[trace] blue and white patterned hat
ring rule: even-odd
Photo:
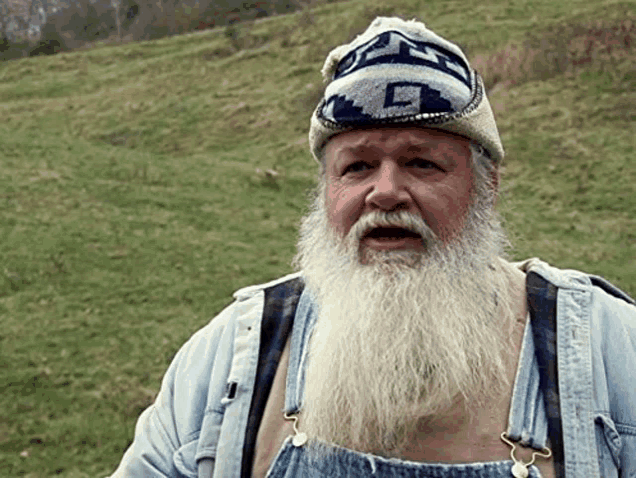
[[[485,93],[482,79],[470,66],[466,57],[459,47],[435,34],[422,23],[415,20],[407,21],[397,18],[377,17],[366,31],[350,43],[336,48],[328,55],[322,70],[323,78],[329,83],[322,99],[312,115],[309,136],[310,148],[315,159],[320,162],[323,158],[325,145],[331,137],[343,132],[363,127],[405,124],[437,129],[464,136],[482,146],[497,164],[504,158],[504,152],[491,108]]]

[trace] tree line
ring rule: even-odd
[[[1,0],[0,5],[0,59],[5,60],[30,56],[45,55],[72,50],[97,41],[137,41],[154,39],[177,34],[220,26],[271,15],[290,12],[302,7],[302,0],[143,0]]]

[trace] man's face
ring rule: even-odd
[[[301,427],[310,437],[366,452],[381,452],[387,457],[406,438],[420,417],[433,417],[463,394],[465,404],[477,407],[504,392],[509,368],[505,360],[512,346],[506,320],[510,315],[509,272],[500,260],[507,240],[493,205],[497,178],[483,164],[473,165],[468,140],[436,131],[413,128],[384,128],[344,133],[335,137],[327,146],[325,176],[319,184],[309,212],[301,221],[295,267],[303,272],[306,287],[311,293],[317,317],[310,344]],[[415,231],[417,237],[410,238],[406,231]]]
[[[331,139],[326,148],[326,207],[329,222],[339,236],[345,237],[358,220],[371,212],[405,211],[423,219],[438,239],[446,244],[461,232],[470,205],[473,183],[469,143],[468,139],[435,130],[412,127],[398,129],[397,127],[357,130],[343,133]],[[413,249],[424,252],[425,241],[416,233],[392,228],[376,228],[371,231],[358,231],[362,255],[365,249],[380,250]]]

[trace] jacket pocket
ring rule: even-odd
[[[621,461],[620,456],[623,445],[621,436],[617,430],[616,425],[607,413],[600,413],[595,416],[595,426],[597,441],[597,445],[599,448],[599,456],[601,459],[601,476],[616,476],[616,470],[610,474],[611,465],[608,467],[608,455],[612,457],[614,468],[620,470],[621,466]]]
[[[180,473],[187,478],[197,478],[197,467],[195,459],[199,440],[196,439],[182,446],[173,453],[173,461],[175,466]]]

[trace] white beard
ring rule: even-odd
[[[310,342],[304,395],[299,426],[312,439],[383,456],[397,456],[417,422],[441,414],[459,401],[472,412],[510,388],[508,356],[513,344],[508,323],[512,323],[509,295],[509,274],[500,261],[506,239],[490,200],[476,194],[460,237],[445,247],[419,217],[403,212],[388,215],[375,213],[359,218],[345,238],[338,238],[328,223],[324,202],[325,184],[320,184],[309,214],[303,218],[294,266],[302,270],[306,285],[316,301],[318,319]],[[367,250],[365,265],[359,251],[361,233],[370,225],[407,225],[425,238],[425,252]]]

